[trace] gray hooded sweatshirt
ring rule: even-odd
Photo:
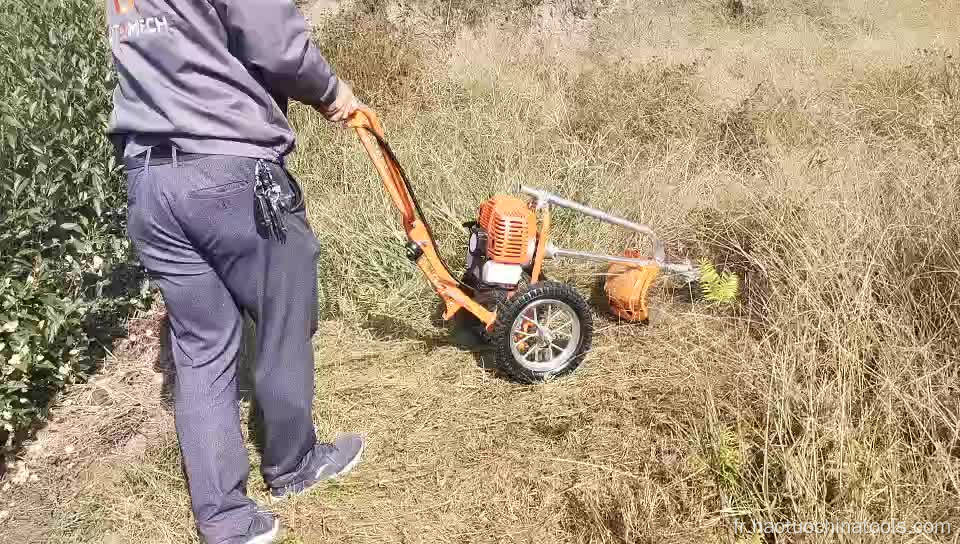
[[[319,108],[333,103],[339,81],[328,64],[311,42],[306,22],[292,0],[106,0],[107,34],[119,82],[113,95],[114,107],[108,132],[127,157],[137,155],[150,146],[172,144],[182,152],[230,155],[279,160],[293,149],[295,138],[285,115],[289,98]]]

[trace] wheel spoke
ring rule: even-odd
[[[573,324],[573,318],[566,311],[560,310],[555,313],[551,312],[550,316],[547,321],[544,327],[551,331],[558,330]],[[549,307],[553,310],[553,306]]]
[[[524,314],[520,317],[532,323],[537,327],[539,328],[540,327],[539,323],[535,320]]]
[[[516,363],[538,372],[550,372],[562,367],[567,362],[574,351],[581,333],[579,315],[565,301],[549,299],[531,303],[515,314],[512,331],[508,341]]]
[[[563,313],[562,311],[556,313],[555,315],[554,311],[554,307],[552,305],[548,307],[549,311],[547,319],[545,325],[548,328],[552,328],[554,322],[557,318],[557,314],[562,317]]]
[[[574,321],[571,319],[561,325],[550,330],[555,334],[557,333],[561,333],[572,334],[573,329]]]
[[[542,359],[541,363],[542,362],[547,362],[551,360],[553,356],[552,350],[550,350],[549,346],[545,346],[540,348],[540,353],[546,356]]]

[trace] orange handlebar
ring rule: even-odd
[[[384,141],[384,135],[382,127],[375,113],[367,107],[360,107],[347,119],[347,126],[355,129],[365,149],[375,166],[390,196],[402,215],[405,229],[409,233],[416,219],[413,202],[400,173],[399,167],[381,147],[380,141]],[[368,131],[372,131],[380,140],[374,139]]]
[[[446,306],[444,318],[450,320],[460,308],[465,308],[487,325],[488,330],[492,327],[496,318],[495,313],[488,310],[472,299],[458,287],[458,282],[452,277],[440,258],[428,227],[415,216],[414,202],[401,173],[400,168],[386,146],[382,128],[374,112],[363,106],[354,112],[347,120],[347,126],[355,129],[365,149],[375,166],[387,190],[403,217],[404,226],[408,239],[423,250],[421,257],[416,260],[417,265],[427,277],[431,284],[444,301]]]
[[[383,130],[378,118],[374,112],[366,106],[362,106],[351,114],[347,121],[347,127],[357,129],[370,129],[381,138],[384,138]]]

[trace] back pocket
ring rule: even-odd
[[[235,181],[211,187],[192,190],[187,193],[188,198],[199,200],[206,199],[212,199],[228,197],[244,192],[251,186],[253,180],[244,180],[242,181]]]

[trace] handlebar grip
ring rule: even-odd
[[[384,135],[382,127],[377,116],[373,110],[366,106],[361,106],[349,117],[346,123],[348,127],[356,129],[367,128],[371,130],[382,139]]]

